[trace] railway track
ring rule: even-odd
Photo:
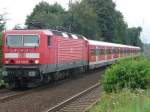
[[[23,95],[27,93],[25,92],[20,92],[12,91],[8,91],[6,92],[0,93],[0,102],[3,103],[5,102],[13,99]]]
[[[62,83],[63,83],[69,80],[73,80],[71,79],[64,79],[66,80],[59,81],[55,83],[51,84],[53,83],[47,85],[36,88],[23,91],[20,91],[16,90],[18,91],[13,91],[6,89],[1,89],[0,92],[0,103],[3,103],[7,101],[12,100],[16,98],[20,97],[24,95],[31,94],[29,93],[40,91],[50,87],[56,86],[61,84]],[[97,72],[97,70],[93,70],[95,71],[91,71],[84,74],[86,74],[90,73]],[[83,75],[82,74],[78,77],[82,77]]]
[[[70,79],[66,79],[61,81],[60,81],[53,83],[52,83],[45,85],[35,88],[27,90],[20,91],[18,90],[14,91],[6,89],[4,89],[0,90],[0,103],[6,103],[4,102],[9,101],[22,96],[25,95],[35,92],[41,91],[48,88],[55,87],[58,85],[59,85],[68,81]]]
[[[100,84],[98,83],[81,92],[66,100],[51,108],[43,112],[82,112],[86,110],[86,108],[96,101],[97,101],[97,100],[100,96]]]
[[[17,90],[16,94],[12,93],[8,97],[6,94],[6,96],[2,98],[0,92],[0,112],[6,112],[4,111],[11,112],[41,112],[45,110],[55,106],[61,102],[82,91],[94,84],[98,82],[99,82],[100,77],[104,72],[105,68],[101,68],[103,69],[99,69],[82,74],[76,77],[72,77],[68,79],[60,81],[44,86],[28,90],[19,92]],[[99,89],[98,91],[100,91]],[[85,96],[84,94],[83,96]],[[75,89],[72,89],[73,88]],[[23,92],[25,93],[22,93]],[[91,105],[91,102],[90,103]]]
[[[10,91],[8,89],[2,88],[0,90],[0,94]]]
[[[5,103],[6,102],[14,99],[20,97],[24,95],[30,94],[31,93],[40,91],[53,86],[64,82],[64,81],[68,81],[66,80],[62,81],[61,81],[57,83],[51,84],[50,84],[36,88],[27,90],[23,90],[23,91],[18,90],[14,91],[6,89],[0,90],[0,103]]]
[[[34,91],[38,90],[37,87],[36,89],[30,90],[16,90],[2,89],[0,91],[0,103],[3,103],[7,101],[12,100],[18,97],[20,97],[27,94],[32,93]]]

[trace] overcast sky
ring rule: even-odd
[[[143,29],[143,31],[141,35],[141,39],[146,43],[150,43],[150,13],[149,15],[150,7],[150,0],[112,0],[115,1],[117,6],[117,10],[121,11],[124,17],[126,22],[128,23],[129,27],[134,27],[141,26]],[[16,24],[20,24],[23,25],[25,21],[27,15],[29,15],[32,11],[36,4],[43,0],[0,0],[0,14],[4,12],[7,12],[6,18],[8,19],[7,22],[6,28],[9,29],[13,28]],[[51,4],[57,2],[63,6],[66,10],[69,2],[69,0],[44,0],[42,1],[46,1]]]

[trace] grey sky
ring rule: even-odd
[[[128,23],[129,27],[138,26],[142,26],[143,30],[143,32],[141,36],[141,40],[142,38],[143,42],[150,43],[150,16],[148,12],[150,9],[150,1],[148,0],[112,0],[116,2],[117,8],[118,10],[122,12],[125,18],[125,21]],[[20,24],[23,25],[25,21],[27,15],[29,15],[32,11],[36,4],[43,0],[0,0],[0,14],[4,12],[6,12],[8,13],[7,16],[8,19],[6,27],[9,29],[13,28],[16,24]],[[70,0],[44,0],[42,1],[46,1],[51,4],[57,2],[60,4],[65,8],[67,8],[69,1]]]

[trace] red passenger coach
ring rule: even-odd
[[[130,46],[118,44],[111,43],[98,41],[90,40],[88,40],[89,44],[89,68],[91,68],[91,69],[99,67],[110,64],[117,60],[117,59],[129,57],[138,56],[140,51],[140,47]]]
[[[3,62],[4,68],[3,66],[4,71],[3,72],[4,80],[11,86],[15,87],[19,85],[28,86],[28,87],[36,85],[38,85],[34,83],[45,82],[43,81],[47,82],[52,79],[52,78],[56,80],[66,76],[64,74],[69,74],[65,72],[67,72],[71,71],[76,68],[86,68],[88,64],[88,44],[80,35],[80,37],[74,34],[68,34],[64,32],[55,31],[47,30],[12,30],[14,31],[10,31],[3,33]],[[62,77],[62,73],[60,76],[60,71],[64,71],[63,75]]]

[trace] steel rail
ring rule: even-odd
[[[50,108],[47,110],[43,112],[55,112],[59,110],[72,102],[85,95],[96,88],[100,86],[100,83],[97,83],[87,89],[79,93],[64,101],[51,108]]]

